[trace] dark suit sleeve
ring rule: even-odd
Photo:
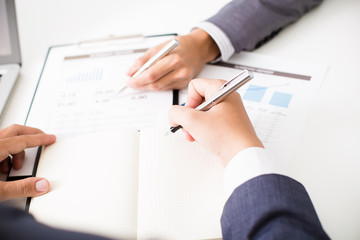
[[[224,239],[290,239],[329,239],[322,227],[311,201],[304,187],[298,182],[288,177],[275,174],[269,174],[257,177],[246,182],[235,189],[225,205],[221,221],[223,236]]]
[[[40,240],[73,240],[77,239],[96,240],[105,239],[100,237],[73,232],[60,230],[48,227],[35,221],[35,219],[29,214],[23,211],[0,204],[0,239],[9,240],[37,239]]]
[[[221,29],[228,37],[237,53],[243,50],[252,50],[279,32],[284,27],[298,19],[308,11],[320,4],[323,0],[233,0],[222,8],[216,15],[208,19],[207,21],[212,23]]]

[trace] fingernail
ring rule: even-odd
[[[56,140],[56,135],[52,134],[49,134],[50,140],[53,140],[51,141]]]
[[[43,179],[44,180],[40,180],[36,182],[36,190],[39,192],[44,192],[48,191],[49,187],[49,185],[48,181],[47,181]]]

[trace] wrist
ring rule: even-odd
[[[240,152],[246,149],[251,148],[257,147],[258,148],[264,148],[264,147],[261,141],[256,137],[252,139],[248,139],[245,141],[234,141],[233,144],[229,145],[227,149],[223,153],[221,157],[221,164],[223,165],[224,169],[234,157],[235,156]]]
[[[219,48],[211,36],[205,31],[199,28],[196,28],[190,32],[189,35],[194,41],[196,43],[197,47],[199,50],[199,52],[206,63],[212,61],[217,58],[220,54],[220,52]]]

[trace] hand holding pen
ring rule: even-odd
[[[180,44],[179,43],[176,39],[174,39],[167,44],[159,51],[154,55],[143,65],[131,76],[131,78],[135,78],[143,72],[150,67],[156,62],[169,53],[176,47]],[[120,92],[127,86],[127,82],[125,82],[120,86],[119,91]]]
[[[253,74],[247,70],[244,70],[238,74],[233,78],[227,82],[223,84],[219,90],[215,95],[208,99],[203,103],[196,107],[195,110],[202,111],[206,111],[210,109],[212,107],[219,103],[225,98],[232,93],[245,84],[253,78]],[[170,128],[169,132],[166,133],[166,135],[173,133],[183,127],[180,125],[173,127]]]
[[[179,43],[178,47],[160,59],[142,74],[135,78],[133,78],[129,81],[128,86],[136,89],[145,90],[156,90],[183,89],[187,87],[189,82],[198,74],[206,63],[211,61],[218,57],[220,53],[215,42],[212,39],[206,32],[199,28],[193,30],[188,34],[175,37]],[[128,76],[132,76],[143,65],[162,48],[167,44],[164,43],[157,46],[150,48],[144,55],[137,59],[129,69],[127,73]]]
[[[169,111],[169,121],[172,126],[181,125],[186,138],[190,141],[195,141],[211,152],[219,156],[221,160],[222,165],[226,166],[228,162],[235,154],[244,149],[250,147],[263,147],[254,130],[242,103],[240,95],[237,93],[230,94],[219,103],[207,111],[201,111],[193,109],[200,105],[204,100],[208,100],[219,92],[219,88],[226,82],[222,80],[206,79],[196,79],[189,82],[188,97],[186,102],[186,106],[173,105]]]

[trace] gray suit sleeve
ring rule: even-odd
[[[295,21],[311,9],[320,4],[323,0],[233,0],[222,8],[216,15],[206,20],[212,23],[221,29],[229,38],[236,52],[240,52],[242,50],[252,50],[276,34],[287,25]]]
[[[254,239],[290,239],[294,240],[301,239],[329,239],[328,235],[324,231],[310,199],[304,187],[298,182],[288,177],[275,174],[267,174],[252,179],[246,182],[235,189],[225,205],[221,221],[223,236],[224,240],[231,239],[243,240]]]

